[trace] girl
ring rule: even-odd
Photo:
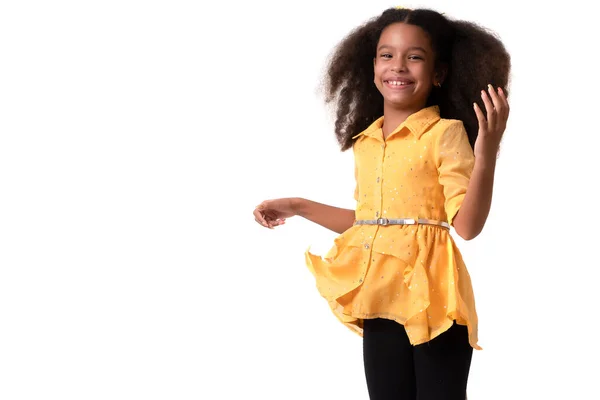
[[[482,231],[490,209],[497,153],[509,113],[506,90],[510,66],[510,58],[501,42],[483,29],[471,23],[451,20],[432,10],[389,9],[351,33],[337,47],[328,69],[326,90],[328,102],[334,102],[337,112],[335,131],[342,150],[354,149],[357,205],[355,210],[342,209],[299,198],[287,198],[265,201],[254,210],[255,220],[264,227],[273,228],[284,223],[286,218],[298,215],[340,234],[325,259],[306,252],[306,262],[316,279],[318,289],[340,321],[363,337],[364,362],[368,391],[371,399],[464,400],[473,347],[478,350],[477,317],[470,277],[449,231],[451,225],[464,240],[473,239]]]

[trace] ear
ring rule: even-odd
[[[448,70],[447,65],[443,65],[436,69],[437,70],[434,75],[434,84],[439,84],[439,85],[443,84],[447,76]]]

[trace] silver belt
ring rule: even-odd
[[[427,219],[416,219],[418,220],[408,218],[396,219],[379,218],[374,220],[356,220],[354,225],[379,225],[383,226],[390,225],[431,225],[440,226],[450,230],[450,226],[447,222]]]

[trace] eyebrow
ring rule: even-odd
[[[422,51],[422,52],[427,54],[427,51],[422,47],[417,46],[413,46],[408,49],[408,51],[412,51],[417,50]],[[385,48],[393,48],[393,46],[387,45],[382,45],[376,50],[379,51]]]

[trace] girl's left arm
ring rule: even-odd
[[[489,94],[482,90],[482,97],[486,110],[485,116],[478,105],[474,103],[475,112],[479,121],[479,127],[478,136],[474,147],[475,163],[463,202],[456,216],[453,221],[453,225],[458,235],[467,240],[471,240],[480,234],[488,217],[491,206],[496,162],[499,145],[506,127],[509,111],[508,100],[500,87],[496,90],[490,85],[488,89]]]

